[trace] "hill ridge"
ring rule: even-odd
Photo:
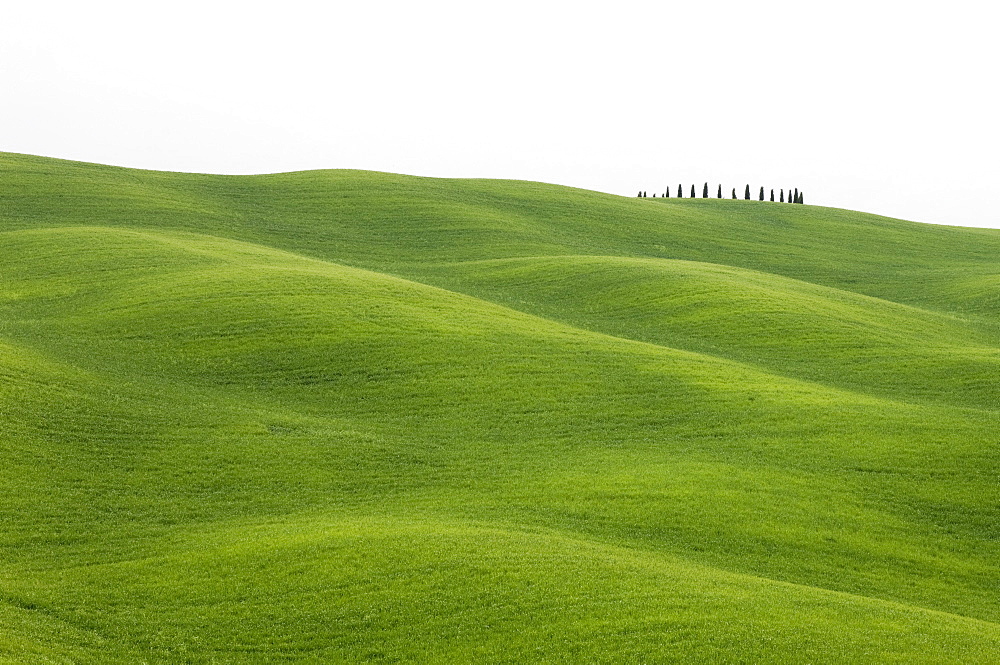
[[[556,330],[573,331],[598,339],[632,345],[665,354],[664,358],[684,358],[689,361],[706,361],[764,377],[771,377],[805,389],[823,391],[851,400],[874,401],[901,406],[915,406],[914,402],[849,389],[820,381],[813,381],[781,373],[766,365],[733,359],[726,356],[617,335],[524,311],[508,304],[392,274],[344,265],[262,245],[202,234],[120,229],[115,227],[53,227],[42,230],[4,232],[12,237],[21,235],[38,236],[58,236],[68,234],[72,237],[82,237],[92,234],[99,236],[108,234],[133,237],[174,248],[182,252],[211,257],[230,264],[237,258],[252,262],[256,268],[288,272],[322,272],[324,268],[337,268],[375,276],[403,284],[425,288],[433,292],[446,293],[464,300],[494,307],[501,311],[549,323]],[[140,276],[132,285],[148,284],[150,280],[157,281],[164,277]],[[274,265],[265,262],[268,256],[293,263]],[[128,303],[119,310],[125,312],[136,307],[135,303]],[[660,259],[626,259],[630,261],[656,262]],[[240,251],[234,256],[225,254],[227,249]],[[104,308],[102,312],[113,315],[116,310]],[[45,352],[35,347],[26,347],[37,353]],[[45,355],[55,362],[62,362],[58,358]],[[146,306],[164,301],[145,302]],[[194,268],[185,268],[182,272],[190,272]],[[234,298],[242,297],[235,293]]]

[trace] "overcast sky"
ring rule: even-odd
[[[777,2],[601,3],[600,10],[569,2],[272,2],[34,2],[5,3],[0,24],[0,150],[154,169],[224,173],[254,173],[323,168],[358,168],[432,176],[510,178],[545,181],[627,195],[708,181],[726,188],[799,187],[809,203],[855,209],[926,222],[1000,227],[1000,136],[996,81],[1000,53],[988,4],[957,1],[943,6],[896,2]]]

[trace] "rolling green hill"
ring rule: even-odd
[[[995,662],[1000,649],[1000,231],[923,225],[830,208],[733,200],[637,199],[529,182],[431,179],[357,171],[221,176],[151,172],[0,153],[0,646],[0,662],[906,662]]]

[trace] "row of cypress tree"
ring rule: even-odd
[[[787,198],[787,202],[804,204],[803,193],[796,188],[789,188]],[[702,198],[709,198],[709,187],[707,182],[703,186]],[[786,198],[784,189],[779,189],[779,195],[778,202],[786,202]],[[744,200],[751,200],[750,186],[747,184],[745,189]],[[765,201],[765,188],[761,185],[759,193],[759,201]],[[692,184],[689,198],[697,198],[695,185]],[[683,192],[682,185],[678,185],[676,196],[678,198],[683,198]],[[770,189],[770,201],[775,202],[775,189]],[[718,187],[717,198],[723,198],[721,183]],[[670,190],[669,188],[661,195],[665,198],[670,198]],[[647,197],[647,191],[640,191],[638,197],[643,198]],[[737,199],[736,189],[732,188],[732,199]],[[656,198],[656,192],[652,197]]]

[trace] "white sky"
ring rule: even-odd
[[[714,188],[799,187],[810,202],[929,222],[1000,227],[1000,116],[996,72],[1000,54],[989,3],[959,0],[946,5],[893,2],[775,2],[601,3],[601,9],[570,2],[395,2],[356,0],[349,2],[51,2],[37,0],[0,6],[0,150],[163,170],[250,173],[322,168],[360,168],[432,176],[514,178],[550,182],[628,195],[708,182]]]

